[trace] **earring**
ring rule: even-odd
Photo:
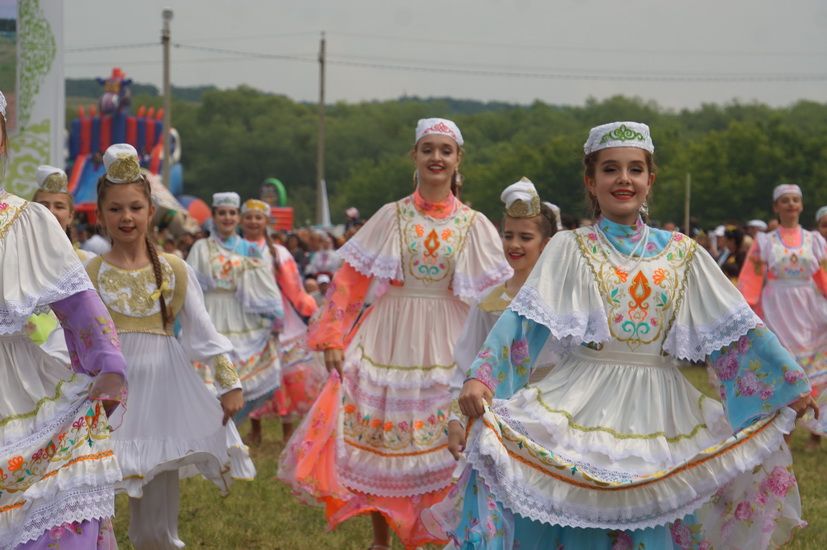
[[[641,216],[646,217],[648,216],[649,212],[648,201],[644,201],[641,206],[639,210]]]

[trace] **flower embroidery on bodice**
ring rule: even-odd
[[[29,202],[16,196],[9,194],[0,187],[0,238],[3,237],[23,210],[29,203]]]
[[[136,270],[123,270],[102,261],[97,278],[96,285],[103,301],[110,310],[130,317],[147,317],[160,313],[160,296],[152,264]],[[162,256],[160,260],[163,281],[162,286],[165,300],[167,304],[171,303],[176,282],[173,270]]]
[[[441,282],[450,282],[450,277],[453,273],[458,253],[461,249],[475,214],[473,210],[457,201],[454,213],[444,218],[435,218],[423,213],[416,206],[412,195],[397,202],[397,213],[401,235],[403,263],[404,269],[416,280],[428,285]]]
[[[793,280],[809,280],[820,267],[818,261],[813,252],[813,233],[798,228],[801,233],[800,245],[796,247],[786,246],[778,230],[772,232],[768,237],[770,250],[767,255],[768,268],[773,277],[780,279]]]
[[[689,264],[695,249],[694,241],[679,233],[673,233],[671,239],[661,251],[649,257],[633,258],[631,262],[593,229],[588,227],[575,230],[577,242],[594,276],[604,303],[610,332],[614,340],[624,344],[628,351],[640,351],[641,346],[657,346],[658,353],[667,334],[683,296]]]
[[[252,265],[260,265],[261,260],[255,257],[248,257],[238,251],[241,245],[230,248],[221,245],[215,239],[209,238],[208,243],[210,273],[216,288],[227,290],[235,290],[241,275],[243,271]],[[252,246],[243,249],[253,254],[251,247],[255,247],[255,243],[246,243]]]

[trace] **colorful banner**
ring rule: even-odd
[[[8,190],[25,198],[31,196],[35,186],[35,171],[39,164],[65,165],[64,150],[65,88],[63,66],[63,2],[59,0],[0,0],[0,87],[9,101],[7,120],[10,144],[8,168],[4,184]]]

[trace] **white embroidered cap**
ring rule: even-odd
[[[763,221],[758,219],[754,219],[747,222],[746,227],[753,227],[757,228],[762,231],[766,231],[768,227],[766,223]]]
[[[241,203],[240,194],[233,192],[221,192],[213,194],[212,206],[215,207],[227,206],[237,208],[239,208]]]
[[[827,205],[823,206],[817,210],[815,218],[816,222],[817,222],[827,215]]]
[[[792,194],[800,196],[798,197],[803,197],[802,191],[798,185],[794,184],[783,184],[776,186],[773,192],[773,202],[774,202],[783,195],[788,194]]]
[[[532,182],[524,176],[521,180],[508,186],[501,194],[501,199],[505,205],[507,215],[514,218],[528,218],[536,216],[540,214],[540,198]]]
[[[108,147],[103,156],[103,161],[106,171],[106,178],[113,183],[126,183],[137,181],[141,176],[141,170],[140,163],[137,151],[132,145],[124,143],[118,143]]]
[[[564,229],[562,224],[561,217],[561,209],[555,204],[544,200],[544,204],[550,209],[551,209],[555,216],[556,226],[557,231],[561,231]]]
[[[715,228],[715,229],[712,234],[716,237],[720,238],[725,236],[726,231],[726,227],[724,225],[720,225]]]
[[[350,218],[355,219],[359,218],[359,210],[355,207],[350,207],[345,210],[345,215]]]
[[[68,193],[68,180],[67,175],[64,170],[50,165],[41,165],[37,168],[36,175],[36,179],[39,190],[51,193]]]
[[[415,143],[418,143],[425,135],[444,135],[452,138],[460,147],[464,143],[461,132],[456,124],[450,120],[442,118],[428,118],[426,119],[420,119],[417,124],[415,135]]]
[[[325,274],[319,274],[317,278],[316,279],[318,284],[324,284],[332,282],[329,276],[330,275]]]
[[[627,121],[625,122],[614,122],[598,126],[591,129],[587,140],[584,144],[584,153],[587,155],[603,149],[617,147],[633,147],[645,150],[651,153],[655,152],[648,125],[636,122]]]
[[[1,90],[0,92],[0,115],[2,115],[4,119],[6,117],[7,101]]]

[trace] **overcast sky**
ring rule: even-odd
[[[827,102],[827,3],[823,0],[695,0],[687,3],[668,0],[447,0],[428,2],[410,0],[174,1],[74,0],[65,3],[65,73],[67,77],[104,77],[116,64],[137,81],[161,85],[161,51],[159,43],[162,8],[173,7],[172,37],[180,47],[173,50],[173,83],[180,86],[213,84],[225,89],[244,84],[299,100],[317,100],[319,33],[327,32],[327,102],[398,98],[403,95],[436,96],[528,103],[538,99],[551,104],[579,105],[591,96],[599,99],[619,94],[651,99],[669,108],[694,107],[707,102],[758,101],[778,106],[804,99]]]

